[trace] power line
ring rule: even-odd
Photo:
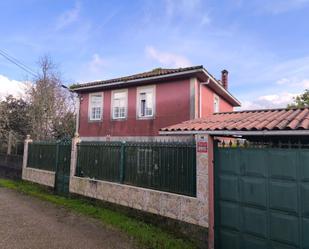
[[[21,61],[19,60],[15,57],[11,55],[9,55],[9,53],[2,49],[0,49],[0,51],[6,55],[7,56],[14,60],[16,62],[24,67],[33,73],[36,74],[31,68],[26,65]]]
[[[1,55],[6,59],[20,68],[30,74],[34,76],[35,77],[38,75],[31,69],[23,63],[18,60],[4,51],[0,49],[0,55]]]

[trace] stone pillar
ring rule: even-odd
[[[204,135],[196,135],[197,170],[196,174],[197,176],[197,199],[206,207],[201,207],[203,210],[207,209],[208,234],[208,248],[213,249],[214,247],[214,235],[213,231],[214,225],[213,221],[214,217],[213,205],[214,207],[213,198],[213,189],[214,185],[213,180],[213,138],[206,134]]]
[[[13,134],[11,130],[9,133],[8,141],[7,154],[7,155],[11,155],[12,148],[13,142]]]
[[[77,145],[80,141],[80,138],[78,133],[75,133],[75,135],[73,139],[72,140],[72,146],[71,155],[70,172],[70,177],[72,177],[74,176],[76,171],[77,157]]]
[[[27,135],[27,136],[24,142],[24,146],[23,161],[22,170],[22,174],[24,174],[24,172],[27,166],[28,157],[28,153],[29,143],[32,143],[33,141],[34,140],[30,139],[30,135]]]

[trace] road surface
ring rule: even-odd
[[[133,241],[124,234],[110,227],[106,226],[94,219],[80,215],[74,213],[50,203],[17,192],[13,190],[6,189],[0,187],[0,248],[3,249],[93,249],[131,249],[135,248]]]

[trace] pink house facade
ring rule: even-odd
[[[77,120],[77,131],[81,138],[85,140],[137,140],[150,141],[163,138],[159,134],[159,129],[191,119],[205,117],[215,112],[228,112],[233,110],[233,108],[240,105],[239,101],[231,95],[227,88],[228,84],[228,75],[227,71],[223,70],[221,81],[217,80],[202,66],[174,69],[163,69],[159,68],[151,71],[130,76],[107,80],[85,83],[72,86],[71,90],[79,94],[79,108]]]

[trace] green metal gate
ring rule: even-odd
[[[258,249],[283,249],[309,248],[309,149],[304,148],[280,147],[272,147],[258,146],[252,148],[230,147],[226,148],[216,147],[215,152],[215,244],[217,249],[243,248]]]
[[[71,141],[69,140],[64,140],[62,141],[57,143],[56,154],[56,169],[55,186],[55,190],[57,194],[63,194],[65,195],[69,193],[70,170],[71,152]]]

